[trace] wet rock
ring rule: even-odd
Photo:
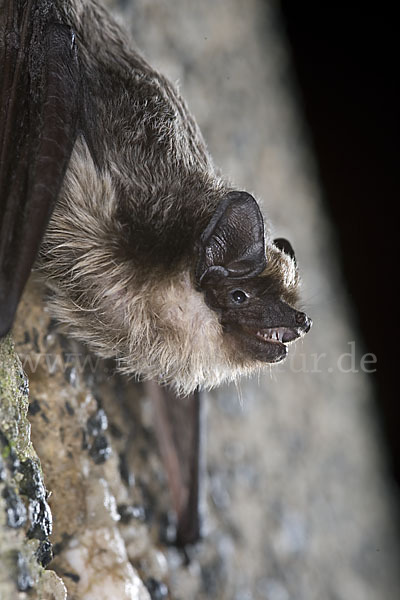
[[[30,403],[29,405],[28,414],[35,416],[41,409],[39,401],[37,399],[33,399]]]
[[[108,427],[108,419],[103,409],[99,409],[94,415],[91,415],[87,422],[87,432],[86,441],[89,452],[90,455],[96,464],[101,464],[109,458],[112,452],[111,447],[106,435],[104,433]]]
[[[64,571],[63,574],[63,576],[68,578],[72,580],[74,583],[78,583],[80,581],[80,577],[78,574],[70,572]]]
[[[99,409],[94,415],[91,415],[87,422],[87,430],[90,435],[95,437],[106,430],[108,426],[108,420],[106,415],[103,409]]]
[[[29,516],[31,525],[27,535],[31,538],[35,538],[42,541],[47,539],[52,534],[52,516],[50,508],[46,501],[43,499],[38,500],[29,500]]]
[[[110,456],[112,451],[110,445],[106,436],[102,434],[98,434],[94,439],[89,448],[89,453],[92,458],[96,464],[100,464],[106,461]]]
[[[52,546],[49,540],[45,539],[40,544],[37,549],[36,554],[37,561],[45,568],[51,561],[53,557]]]
[[[159,538],[160,542],[167,546],[175,544],[177,536],[177,521],[175,513],[169,510],[159,516]]]
[[[48,506],[46,511],[43,510],[46,492],[38,459],[30,441],[30,425],[26,418],[28,407],[28,384],[10,337],[0,340],[0,446],[1,466],[0,489],[0,595],[3,600],[13,600],[28,592],[31,600],[47,599],[66,600],[65,588],[59,578],[50,571],[45,573],[42,568],[51,561],[51,545],[47,537],[50,532],[49,527],[41,528],[41,543],[29,537],[29,526],[51,522],[51,516]],[[32,510],[32,503],[39,503],[39,510]]]
[[[129,487],[133,487],[135,484],[135,477],[130,466],[125,452],[119,453],[119,471],[121,476],[123,480]]]
[[[10,443],[5,434],[0,430],[0,448],[3,471],[3,476],[5,476],[5,470],[7,469],[9,473],[13,475],[19,470],[20,464],[17,454],[14,448]]]
[[[132,519],[136,519],[143,522],[146,520],[146,514],[144,506],[122,504],[118,506],[118,512],[121,518],[121,523],[129,523]]]
[[[164,583],[157,580],[153,578],[148,578],[145,582],[146,587],[150,594],[151,600],[164,600],[168,598],[168,588]]]
[[[20,463],[19,471],[22,475],[22,478],[20,482],[20,491],[31,499],[36,500],[40,500],[45,498],[46,491],[43,482],[43,477],[38,462],[28,459]]]
[[[22,553],[17,553],[17,583],[19,591],[27,591],[31,589],[34,584],[34,580],[31,574],[29,564],[26,558]]]
[[[2,495],[5,501],[5,507],[7,518],[7,525],[12,528],[19,528],[24,526],[26,522],[27,518],[27,513],[26,508],[24,503],[20,497],[15,491],[15,490],[8,486],[5,486],[2,492]]]

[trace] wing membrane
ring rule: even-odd
[[[73,32],[62,20],[61,4],[42,0],[20,1],[7,0],[0,9],[0,236],[0,336],[5,334],[11,326],[16,308],[37,253],[38,249],[60,189],[76,135],[79,103],[79,68]]]

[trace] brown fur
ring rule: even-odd
[[[177,393],[188,394],[198,386],[208,388],[258,369],[266,364],[245,354],[223,330],[218,314],[207,305],[203,293],[195,287],[196,246],[219,201],[233,188],[217,176],[201,135],[185,104],[170,83],[150,67],[129,45],[125,36],[95,1],[71,1],[66,17],[76,32],[79,57],[84,75],[84,125],[76,143],[62,189],[41,250],[40,267],[54,293],[50,304],[53,315],[67,326],[71,334],[85,341],[92,350],[104,357],[117,356],[122,371],[173,385]],[[268,266],[262,276],[270,278],[291,305],[297,300],[298,273],[293,260],[270,243],[267,247]]]

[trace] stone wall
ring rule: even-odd
[[[0,599],[28,598],[21,582],[21,572],[33,585],[29,598],[66,597],[81,600],[148,598],[243,600],[373,600],[396,597],[400,588],[394,506],[372,408],[372,391],[366,370],[377,365],[360,362],[366,351],[358,334],[336,259],[334,236],[324,211],[314,163],[304,127],[276,2],[257,0],[202,0],[137,0],[107,3],[132,34],[149,61],[178,83],[198,121],[217,164],[237,185],[257,196],[277,235],[291,240],[302,272],[304,307],[314,320],[313,330],[292,351],[287,363],[258,378],[207,395],[207,451],[205,540],[185,555],[168,544],[174,529],[166,480],[154,434],[152,407],[143,387],[113,374],[113,363],[100,361],[63,335],[47,315],[43,288],[33,281],[28,286],[13,333],[16,348],[29,379],[31,439],[42,464],[35,479],[50,492],[41,498],[51,507],[54,558],[45,572],[38,564],[37,548],[48,538],[30,536],[29,504],[34,500],[20,488],[21,474],[9,461],[13,447],[20,462],[27,459],[20,447],[29,447],[29,459],[38,465],[29,437],[25,381],[9,340],[2,343],[1,428],[8,441],[2,448],[4,478],[0,486],[9,485],[25,508],[27,519],[16,528],[7,523],[10,493],[0,495],[1,558],[13,561],[11,570],[0,559]],[[54,596],[38,587],[44,578],[54,585]],[[5,398],[14,398],[14,408],[8,409]],[[13,380],[11,396],[5,383]]]

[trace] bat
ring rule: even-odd
[[[68,328],[69,334],[85,342],[98,356],[116,358],[121,371],[162,385],[167,398],[198,397],[198,390],[208,389],[285,359],[289,344],[309,331],[312,320],[298,308],[299,274],[292,247],[285,239],[272,239],[255,198],[218,175],[197,124],[173,84],[149,65],[132,47],[130,40],[96,0],[3,0],[0,11],[1,98],[0,227],[0,337],[10,330],[22,291],[34,263],[53,293],[49,302],[51,313]],[[185,410],[199,410],[197,400]],[[190,422],[199,423],[194,414]]]

